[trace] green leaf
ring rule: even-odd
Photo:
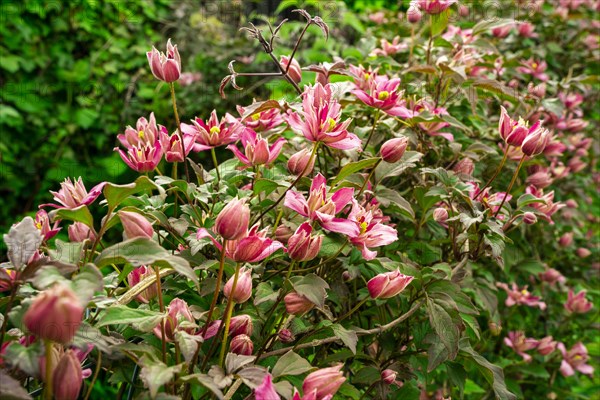
[[[304,373],[308,371],[312,368],[311,364],[306,360],[297,354],[292,351],[289,351],[280,358],[279,359],[273,368],[272,373],[274,378],[280,377],[286,375],[299,375]]]
[[[338,324],[331,325],[331,327],[335,336],[339,338],[347,347],[349,347],[353,354],[356,354],[356,346],[358,341],[358,337],[355,331],[345,329],[342,325]]]
[[[128,197],[134,194],[144,191],[156,189],[159,187],[146,176],[140,176],[136,181],[130,184],[118,185],[111,183],[107,183],[103,190],[104,195],[108,204],[109,208],[113,209],[115,208]]]
[[[83,247],[83,242],[64,242],[59,239],[55,239],[55,249],[50,249],[49,252],[50,256],[54,259],[64,263],[69,264],[77,265],[81,259]]]
[[[198,278],[193,270],[190,266],[188,261],[181,257],[171,254],[157,243],[152,240],[145,238],[133,238],[104,249],[96,259],[95,264],[100,268],[112,264],[120,264],[129,263],[136,267],[143,265],[153,265],[161,267],[171,268],[191,280],[198,286]]]
[[[223,400],[224,396],[222,392],[211,377],[204,374],[198,373],[196,374],[188,375],[180,378],[181,381],[186,382],[191,382],[191,383],[195,382],[210,390],[218,399]]]
[[[6,360],[10,360],[11,367],[16,367],[31,376],[37,376],[39,372],[39,362],[40,358],[43,354],[43,350],[41,344],[39,340],[28,346],[24,346],[16,342],[11,343],[8,347],[3,357]],[[4,385],[1,383],[0,387]]]
[[[278,187],[283,186],[276,182],[272,180],[266,179],[259,179],[254,183],[253,187],[253,191],[254,195],[257,195],[264,192],[266,196],[270,194],[278,188]]]
[[[193,335],[181,330],[175,331],[175,340],[179,347],[179,349],[185,360],[189,363],[193,358],[199,346],[203,341],[202,337],[199,335]]]
[[[414,220],[415,216],[414,210],[408,201],[398,193],[398,191],[383,187],[378,187],[376,190],[376,198],[379,200],[383,207],[388,207],[392,205],[397,206],[402,214]]]
[[[115,305],[108,308],[96,325],[98,328],[102,326],[124,324],[132,324],[138,329],[144,332],[149,332],[157,326],[164,317],[164,314],[159,312],[141,309],[135,309],[122,305]]]
[[[500,19],[486,19],[476,24],[473,28],[473,33],[472,31],[473,36],[479,35],[479,34],[496,28],[514,24],[516,20],[507,18],[503,19],[499,18]]]
[[[362,171],[368,168],[372,167],[381,160],[378,158],[370,158],[354,162],[348,163],[342,168],[337,176],[330,184],[332,187],[350,175],[359,171]]]
[[[441,341],[437,339],[437,338],[434,334],[432,338],[427,337],[427,343],[431,343],[427,353],[428,355],[428,360],[427,371],[430,372],[437,368],[437,367],[448,359],[449,353],[447,349]]]
[[[87,304],[94,295],[94,293],[102,291],[103,287],[103,276],[102,274],[95,265],[89,263],[82,267],[73,280],[73,289],[77,296],[83,304]]]
[[[517,201],[517,208],[519,209],[525,206],[536,203],[545,203],[545,200],[537,197],[532,194],[526,193],[519,197]]]
[[[59,209],[52,213],[51,214],[54,219],[63,219],[73,221],[80,222],[93,229],[93,217],[90,212],[87,206],[83,205],[73,209]]]
[[[146,357],[139,361],[143,364],[140,374],[141,379],[149,389],[152,398],[156,397],[159,388],[172,380],[176,373],[180,372],[184,364],[175,365],[170,367],[159,361],[150,360]]]
[[[7,400],[28,400],[33,398],[27,393],[27,391],[21,386],[20,382],[8,375],[4,370],[0,370],[0,398]]]
[[[431,16],[431,33],[434,37],[438,35],[444,31],[448,25],[449,19],[449,9],[441,13],[432,15]]]
[[[291,278],[290,280],[293,287],[298,293],[304,296],[320,308],[324,308],[324,303],[326,296],[326,290],[330,286],[321,278],[313,273],[305,276],[296,276]]]
[[[446,349],[447,349],[449,358],[454,359],[458,351],[458,348],[460,336],[460,330],[455,321],[449,313],[449,310],[443,307],[431,298],[429,296],[426,301],[429,318],[431,325]]]

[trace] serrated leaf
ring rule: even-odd
[[[280,377],[286,375],[299,375],[304,373],[308,371],[312,368],[311,364],[306,360],[297,354],[292,351],[289,351],[280,358],[279,359],[273,368],[272,373],[274,378]]]

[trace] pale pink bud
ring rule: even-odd
[[[550,284],[553,285],[556,283],[563,283],[567,280],[566,279],[559,271],[553,268],[548,268],[545,272],[541,273],[538,275],[540,279],[541,280]]]
[[[252,355],[253,351],[253,343],[251,338],[247,335],[242,334],[234,337],[231,341],[230,346],[230,352],[241,355],[248,355],[246,356]]]
[[[506,25],[492,29],[492,33],[494,37],[500,38],[504,38],[509,35],[510,31],[511,31],[513,26],[512,25]]]
[[[235,336],[243,334],[251,336],[253,332],[253,325],[252,318],[248,315],[243,315],[235,316],[231,318],[230,323],[230,328],[229,332],[230,336]]]
[[[553,340],[553,336],[549,336],[542,338],[538,343],[537,350],[540,354],[544,356],[549,354],[555,351],[557,346],[557,342]]]
[[[437,222],[442,224],[445,223],[448,218],[448,212],[445,208],[439,207],[434,210],[433,215],[433,219]]]
[[[141,266],[136,268],[129,273],[127,278],[130,287],[134,286],[149,276],[155,276],[154,271],[146,266]],[[137,300],[143,303],[148,303],[150,299],[152,299],[157,296],[158,293],[156,284],[155,283],[151,285],[136,297]]]
[[[227,240],[237,240],[244,236],[247,232],[250,218],[250,210],[245,199],[239,199],[235,198],[226,205],[216,218],[215,225],[215,231]]]
[[[422,16],[422,14],[418,6],[412,5],[408,8],[408,9],[406,14],[407,18],[410,23],[417,23],[421,20]]]
[[[368,281],[367,286],[371,297],[375,299],[380,298],[384,299],[393,297],[403,291],[414,278],[415,277],[404,275],[398,270],[385,273],[381,273]]]
[[[152,51],[147,52],[147,57],[152,73],[157,79],[170,83],[178,80],[181,75],[181,59],[176,45],[172,46],[170,38],[167,43],[167,49],[166,53],[159,52],[156,48],[153,47]]]
[[[130,212],[121,210],[118,214],[121,220],[124,230],[125,237],[128,239],[138,238],[138,237],[151,239],[154,232],[151,224],[145,217],[138,213],[134,212]]]
[[[382,145],[380,150],[380,154],[384,161],[389,163],[393,163],[397,162],[401,159],[405,152],[408,144],[408,137],[403,137],[391,139],[387,141]]]
[[[286,245],[289,239],[294,233],[294,232],[291,228],[286,225],[282,224],[280,224],[277,228],[275,233],[276,239],[280,242]]]
[[[72,339],[82,322],[84,307],[82,307],[75,293],[69,288],[60,284],[58,284],[37,295],[23,317],[23,321],[28,330],[40,338],[63,344],[69,343]]]
[[[467,17],[469,14],[469,9],[466,5],[462,4],[461,3],[458,7],[459,15],[463,17]]]
[[[195,323],[194,318],[186,302],[178,298],[174,298],[167,308],[167,315],[164,321],[165,329],[165,340],[171,342],[174,338],[176,331],[181,330],[191,334],[194,332],[194,328],[190,327],[188,328],[180,329],[179,326],[182,322],[186,321],[189,323]],[[162,328],[160,322],[153,330],[154,334],[160,339],[162,336]]]
[[[287,166],[288,169],[292,174],[297,176],[301,174],[304,176],[306,176],[311,173],[314,167],[315,159],[312,155],[312,151],[309,149],[303,149],[296,153],[291,156],[288,161]]]
[[[82,242],[86,240],[95,241],[96,237],[95,233],[86,225],[80,222],[75,222],[68,227],[68,237],[71,242]]]
[[[383,382],[389,385],[394,384],[396,380],[397,375],[396,371],[389,369],[385,369],[385,370],[381,372],[381,378]]]
[[[83,377],[81,364],[78,358],[75,354],[73,350],[68,350],[61,358],[56,368],[53,373],[53,386],[54,398],[62,400],[77,400],[82,386]]]
[[[223,289],[224,293],[227,298],[232,298],[235,303],[240,304],[245,302],[251,297],[252,291],[252,282],[251,269],[244,267],[240,269],[235,289],[232,294],[233,283],[236,276],[233,276],[228,280]]]
[[[531,157],[542,153],[546,146],[549,142],[551,138],[551,134],[548,130],[541,127],[538,121],[529,131],[529,133],[522,143],[521,147],[521,151],[526,155]]]
[[[567,232],[560,237],[558,242],[561,247],[566,247],[570,246],[573,242],[574,232]]]
[[[279,340],[283,343],[290,343],[294,341],[295,337],[292,332],[288,329],[283,328],[285,329],[281,329],[278,333],[278,336]]]
[[[288,240],[288,254],[293,260],[300,261],[308,261],[314,259],[318,254],[321,248],[323,236],[319,235],[315,236],[311,236],[312,230],[311,225],[307,222],[304,222]]]
[[[586,248],[581,247],[576,250],[576,255],[581,258],[586,258],[590,256],[592,254],[590,250]]]
[[[300,65],[295,58],[291,61],[291,66],[289,62],[290,58],[287,56],[281,56],[280,63],[284,70],[287,70],[289,76],[295,83],[299,83],[302,79],[302,70]],[[287,68],[289,64],[289,69]]]
[[[286,310],[289,314],[300,315],[304,314],[309,311],[314,307],[314,303],[313,303],[304,296],[294,291],[288,294],[284,297],[284,301]]]
[[[529,83],[528,86],[528,92],[533,96],[540,98],[544,98],[546,94],[546,84],[543,82],[535,86],[533,83]]]
[[[565,309],[571,313],[577,313],[581,314],[586,313],[593,307],[593,304],[586,299],[586,291],[582,290],[575,295],[572,289],[570,289],[568,295],[567,301],[564,305]]]
[[[578,208],[578,203],[573,199],[568,199],[565,203],[567,207],[572,208]]]
[[[303,393],[306,395],[316,392],[316,400],[322,400],[328,396],[332,396],[335,394],[346,379],[341,371],[343,364],[339,364],[333,367],[323,368],[311,373],[305,378],[302,387]]]
[[[525,212],[523,215],[523,222],[528,225],[531,225],[536,223],[537,221],[537,216],[531,212]]]
[[[457,173],[463,174],[467,175],[472,176],[474,171],[475,166],[473,160],[467,157],[462,159],[454,166],[453,170]]]

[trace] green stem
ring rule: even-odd
[[[161,313],[164,313],[165,311],[164,303],[162,294],[160,272],[159,267],[155,265],[156,282],[158,295],[159,307]],[[162,359],[163,363],[166,363],[166,339],[165,322],[165,318],[161,318],[161,327]]]
[[[221,178],[220,175],[218,162],[216,157],[216,153],[214,148],[215,147],[211,148],[211,154],[213,162],[213,164],[215,168],[217,177],[217,181],[220,182]]]
[[[506,193],[499,207],[494,216],[496,219],[498,215],[502,209],[503,206],[508,196],[509,196],[515,182],[518,176],[518,174],[523,164],[526,157],[526,155],[523,155],[520,160],[517,168],[512,178]]]
[[[505,150],[503,158],[501,162],[491,178],[490,179],[480,191],[475,198],[475,200],[487,189],[496,178],[502,169],[506,162],[508,157],[508,153],[510,146],[509,144]]]
[[[53,381],[52,358],[53,342],[50,340],[44,340],[45,348],[45,385],[44,396],[46,400],[52,400],[53,396]]]
[[[335,322],[338,323],[340,322],[351,315],[366,303],[366,302],[371,298],[367,297],[366,298],[360,301],[355,307],[345,314],[337,319]]]
[[[365,181],[362,186],[359,192],[356,196],[356,198],[359,198],[361,194],[362,194],[366,187],[369,182],[374,174],[376,169],[383,159],[381,158],[379,158],[379,159],[373,167]]]
[[[236,269],[232,286],[226,309],[226,313],[225,326],[219,359],[219,365],[223,366],[224,359],[228,341],[228,337],[232,313],[234,306],[235,302],[233,298],[234,293],[238,282],[241,263],[237,263]]]
[[[179,138],[181,143],[182,157],[185,169],[186,178],[187,182],[190,182],[190,177],[186,160],[186,154],[183,133],[181,130],[181,125],[177,107],[176,100],[174,84],[172,81],[170,85],[171,96],[174,114],[176,120]]]
[[[226,245],[227,241],[224,239],[222,244],[222,248],[219,267],[216,285],[212,300],[207,316],[206,324],[202,332],[202,336],[204,336],[209,325],[211,321],[212,315],[216,304],[220,289],[221,282],[223,274],[224,267],[224,263],[226,251]]]
[[[358,159],[362,158],[363,155],[367,147],[370,142],[375,131],[379,120],[380,114],[380,109],[377,109],[376,114],[374,118],[373,125],[367,140],[364,145],[361,153]]]

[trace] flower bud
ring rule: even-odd
[[[574,232],[567,232],[560,237],[558,243],[561,247],[569,247],[573,242]]]
[[[292,332],[288,329],[281,329],[278,334],[278,336],[279,340],[283,343],[290,343],[294,341],[295,337]]]
[[[474,161],[467,157],[462,159],[453,167],[454,172],[461,174],[466,174],[464,175],[472,176],[474,171],[474,166],[475,168]]]
[[[153,276],[155,275],[151,268],[149,268],[146,266],[139,266],[141,267],[134,268],[134,270],[129,273],[127,278],[130,287],[134,286],[149,276]],[[143,303],[148,303],[150,299],[152,299],[158,295],[156,283],[155,282],[135,297],[137,300]]]
[[[328,396],[332,396],[337,392],[340,387],[346,380],[341,371],[343,364],[339,364],[334,367],[324,368],[311,373],[305,378],[302,387],[303,392],[305,396],[314,392],[316,392],[316,399],[322,399]]]
[[[290,173],[297,176],[301,174],[304,176],[306,176],[311,173],[314,167],[315,157],[312,157],[312,151],[309,149],[303,149],[296,153],[291,156],[288,161],[287,166]]]
[[[68,237],[71,242],[82,242],[86,240],[95,241],[96,237],[95,233],[86,225],[80,222],[75,222],[68,227]]]
[[[488,325],[488,327],[493,336],[499,336],[502,331],[502,326],[492,321],[490,321]]]
[[[403,291],[414,278],[415,277],[404,275],[398,270],[386,273],[382,273],[369,280],[367,283],[367,287],[372,298],[376,299],[379,298],[384,299],[393,297]]]
[[[224,207],[216,218],[215,225],[215,231],[227,240],[237,240],[244,236],[247,232],[250,218],[250,210],[245,199],[239,199],[235,198]]]
[[[433,215],[433,219],[437,222],[441,224],[443,224],[447,221],[448,217],[448,212],[445,208],[441,207],[439,207],[434,210]]]
[[[164,321],[165,329],[165,337],[166,341],[173,341],[176,331],[180,330],[179,326],[182,322],[186,321],[193,324],[195,322],[187,303],[183,300],[176,298],[172,300],[167,308],[167,315]],[[162,336],[162,328],[160,322],[153,330],[154,334],[160,339]],[[180,329],[188,333],[192,334],[194,330],[193,328]]]
[[[557,344],[557,342],[553,340],[553,336],[549,336],[542,338],[538,343],[537,350],[540,354],[544,356],[549,354],[553,352],[556,350]]]
[[[229,350],[233,353],[241,355],[248,355],[246,356],[252,355],[253,351],[253,343],[250,337],[247,335],[242,334],[234,337],[231,341]]]
[[[293,260],[300,261],[309,261],[315,258],[318,254],[321,248],[323,236],[319,235],[315,236],[311,236],[312,228],[308,222],[304,222],[288,240],[288,254]]]
[[[565,203],[567,207],[572,208],[578,208],[578,203],[573,199],[568,199]]]
[[[546,146],[549,142],[551,138],[550,132],[546,129],[539,126],[540,122],[537,122],[529,131],[529,133],[522,143],[521,147],[521,151],[526,155],[531,157],[542,153]]]
[[[147,57],[152,74],[158,79],[168,83],[176,81],[181,77],[181,59],[176,45],[172,46],[170,38],[167,43],[166,54],[160,52],[155,48],[153,47],[152,51],[147,52]]]
[[[57,366],[62,354],[62,347],[53,345],[51,351],[51,359],[50,366],[53,374]],[[46,370],[46,354],[40,356],[38,360],[39,360],[39,365],[40,377],[43,382],[45,382],[47,377]]]
[[[145,217],[138,213],[134,212],[122,211],[117,212],[119,216],[124,229],[125,237],[128,239],[138,238],[138,237],[151,239],[154,232],[152,226]]]
[[[458,7],[458,11],[460,16],[465,17],[467,17],[469,14],[469,9],[466,5],[462,4],[461,3]]]
[[[233,337],[233,336],[237,336],[242,334],[246,335],[251,336],[253,332],[253,325],[252,318],[248,315],[243,315],[235,316],[231,318],[230,322],[230,326],[229,335]]]
[[[235,289],[232,294],[233,283],[235,279],[235,276],[232,276],[226,283],[223,289],[224,293],[227,298],[232,298],[235,303],[240,304],[245,302],[251,297],[252,293],[252,282],[251,269],[244,267],[240,269]]]
[[[407,18],[410,23],[417,23],[421,20],[422,16],[422,14],[418,6],[414,5],[411,5],[408,9],[406,14]]]
[[[53,386],[54,398],[62,400],[77,400],[82,386],[83,376],[80,362],[73,350],[68,350],[61,358],[56,368],[53,373]]]
[[[570,313],[577,313],[581,314],[586,313],[593,307],[592,303],[586,299],[586,291],[582,290],[578,293],[574,295],[574,291],[570,288],[567,301],[564,305],[565,309]]]
[[[590,250],[586,248],[581,247],[576,250],[576,255],[581,258],[586,258],[592,254]]]
[[[380,150],[380,154],[384,161],[389,163],[393,163],[397,162],[401,159],[405,152],[408,144],[408,138],[403,136],[403,137],[391,139],[387,141],[382,145]]]
[[[530,82],[528,86],[528,91],[531,95],[541,99],[545,97],[546,93],[546,84],[543,82],[537,85],[534,85],[534,84]]]
[[[284,301],[286,310],[289,314],[298,315],[302,315],[309,311],[314,307],[314,303],[313,303],[304,296],[294,291],[289,293],[284,297]]]
[[[350,282],[348,281],[352,280],[352,274],[348,271],[344,271],[342,274],[342,278],[344,282]]]
[[[383,382],[389,385],[395,383],[397,375],[396,371],[389,369],[385,369],[385,370],[381,372],[381,378]]]
[[[523,222],[528,225],[531,225],[536,223],[537,221],[537,216],[531,212],[525,212],[523,215]]]
[[[280,224],[277,228],[275,234],[276,239],[280,242],[286,245],[289,239],[294,233],[294,231],[289,227],[283,224]]]
[[[35,298],[24,316],[23,321],[28,330],[40,338],[63,344],[69,343],[75,334],[81,323],[84,309],[80,304],[79,300],[73,291],[69,288],[60,284],[56,285],[42,292]]]
[[[299,83],[302,79],[302,70],[300,65],[296,59],[294,58],[291,63],[287,71],[289,76],[295,83]],[[282,56],[280,60],[281,65],[285,71],[290,63],[290,58],[287,56]]]

